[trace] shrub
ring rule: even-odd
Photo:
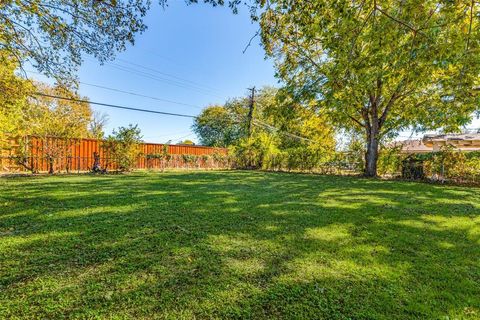
[[[462,152],[455,149],[451,146],[445,146],[440,151],[423,154],[412,155],[412,159],[421,162],[423,165],[423,171],[426,177],[436,180],[450,180],[466,182],[469,181],[473,182],[480,181],[480,152]]]
[[[118,167],[119,170],[124,171],[130,171],[134,167],[138,157],[141,154],[139,146],[141,139],[140,130],[137,125],[134,126],[130,125],[127,127],[121,127],[117,130],[113,131],[112,135],[108,136],[104,142],[104,146],[111,154]]]
[[[400,153],[401,147],[385,147],[380,150],[379,155],[377,166],[378,171],[379,175],[390,175],[394,176],[400,174],[402,167],[402,162],[406,159],[406,155]]]
[[[183,154],[181,156],[184,163],[184,164],[188,165],[189,164],[193,164],[197,162],[198,158],[199,157],[195,155]]]

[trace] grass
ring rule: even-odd
[[[78,318],[151,318],[190,319],[194,318],[377,319],[480,319],[480,189],[343,177],[237,171],[233,172],[195,172],[139,173],[115,176],[69,176],[0,178],[0,318],[43,319]]]

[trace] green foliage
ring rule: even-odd
[[[425,155],[420,157],[423,161],[424,170],[427,176],[433,178],[433,179],[461,181],[472,181],[476,182],[480,181],[480,158],[479,153],[474,153],[470,154],[465,152],[461,152],[450,146],[445,146],[442,150]]]
[[[231,163],[232,157],[226,154],[221,153],[217,152],[214,152],[211,156],[214,162],[221,166],[222,167],[230,167]]]
[[[402,162],[406,159],[407,155],[401,153],[401,146],[397,147],[385,147],[380,150],[378,164],[378,171],[381,176],[389,175],[390,176],[396,176],[401,172],[402,168]]]
[[[134,0],[112,1],[100,1],[80,0],[76,1],[56,0],[45,1],[41,0],[5,0],[0,6],[0,38],[3,48],[15,56],[19,63],[29,61],[40,71],[46,75],[55,77],[59,82],[69,81],[75,77],[74,73],[82,60],[82,55],[86,54],[91,55],[103,62],[113,58],[115,51],[125,50],[127,42],[133,44],[135,34],[144,31],[146,27],[142,21],[150,5],[150,1]]]
[[[90,175],[0,178],[0,319],[349,319],[448,319],[477,320],[480,313],[480,290],[478,283],[480,264],[480,188],[443,186],[397,181],[387,181],[345,177],[241,171],[210,172],[167,172],[162,174],[138,172],[129,175],[95,176]]]
[[[195,145],[195,143],[191,140],[187,139],[182,141],[181,141],[177,144],[180,145]]]
[[[162,147],[162,149],[161,153],[153,154],[147,154],[146,157],[147,160],[157,159],[164,160],[168,162],[171,158],[171,154],[168,151],[168,145],[164,144]]]
[[[119,170],[124,171],[130,171],[134,167],[138,157],[140,154],[139,144],[142,141],[141,132],[137,125],[134,126],[130,124],[128,127],[120,127],[107,137],[103,144],[104,148],[106,148],[118,166]]]
[[[191,164],[195,164],[198,160],[199,157],[195,155],[186,154],[182,154],[181,156],[184,163],[184,164],[188,165]]]
[[[0,82],[0,88],[3,92],[0,98],[0,146],[7,135],[12,139],[17,138],[21,146],[16,151],[15,157],[20,165],[29,168],[27,161],[30,156],[31,147],[25,137],[29,135],[34,135],[41,138],[43,151],[49,166],[49,172],[54,173],[54,165],[55,159],[63,157],[68,153],[68,146],[72,144],[66,141],[52,141],[51,137],[56,137],[71,140],[82,138],[89,136],[87,127],[91,119],[91,109],[89,103],[53,99],[41,96],[31,97],[30,92],[37,91],[54,95],[60,95],[71,98],[82,99],[75,93],[61,86],[50,86],[40,83],[31,83],[20,78],[13,73],[16,65],[6,58],[5,63],[0,69],[3,73]]]
[[[88,126],[91,120],[92,112],[89,103],[64,100],[41,96],[37,96],[30,99],[29,107],[24,116],[25,126],[29,127],[25,130],[27,134],[36,135],[46,138],[49,137],[72,138],[86,138],[90,136]],[[57,95],[73,99],[88,100],[86,97],[82,97],[68,89],[64,87],[58,86],[51,87],[42,83],[37,83],[35,86],[36,90],[49,95]]]
[[[11,135],[15,136],[19,135],[23,135],[23,131],[26,127],[23,120],[23,114],[28,108],[28,94],[34,89],[31,83],[17,76],[15,72],[18,66],[13,57],[4,50],[0,50],[0,147],[2,147],[7,135]]]
[[[268,55],[274,58],[278,75],[295,98],[302,101],[316,101],[317,108],[327,112],[341,126],[355,129],[363,133],[367,150],[366,174],[375,175],[379,144],[381,140],[411,125],[423,129],[443,128],[447,131],[457,130],[459,126],[469,122],[471,113],[480,105],[479,97],[480,49],[480,6],[474,1],[423,1],[420,6],[417,0],[397,1],[386,1],[274,0],[260,3],[266,7],[261,16],[262,40]]]
[[[259,169],[264,168],[265,158],[273,153],[274,154],[278,149],[276,148],[275,137],[268,134],[264,132],[257,132],[254,136],[247,138],[242,139],[238,145],[232,148],[232,151],[235,158],[237,166],[241,168],[246,168]]]
[[[223,106],[208,107],[193,126],[203,143],[209,143],[214,145],[229,146],[232,154],[238,167],[274,170],[286,169],[291,170],[310,170],[321,163],[328,161],[333,156],[335,143],[333,129],[325,115],[319,112],[315,112],[310,106],[297,103],[284,91],[269,87],[265,87],[258,91],[255,100],[255,106],[253,114],[253,130],[252,135],[248,137],[246,125],[249,101],[248,97],[233,99],[229,101]]]
[[[192,128],[199,138],[202,145],[218,147],[227,147],[237,142],[244,134],[244,129],[240,121],[236,118],[236,114],[224,106],[209,106],[203,110],[201,114],[196,118]]]
[[[480,182],[480,152],[469,152],[459,151],[451,146],[444,146],[440,151],[418,154],[405,154],[400,152],[399,148],[383,148],[380,153],[379,162],[379,173],[382,175],[397,175],[402,171],[402,167],[408,165],[413,162],[417,166],[421,167],[425,178],[436,180],[446,180],[462,182]]]

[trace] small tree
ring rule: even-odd
[[[182,141],[181,141],[177,144],[180,145],[195,145],[195,143],[191,140],[187,139]]]
[[[142,140],[141,132],[137,125],[134,126],[130,124],[128,127],[119,127],[118,130],[114,130],[112,134],[108,136],[104,143],[104,146],[111,154],[118,166],[119,170],[124,171],[129,171],[133,169],[137,159],[140,154],[139,144]]]
[[[47,161],[49,174],[54,174],[54,166],[56,161],[65,157],[70,153],[71,142],[88,136],[88,132],[87,127],[91,117],[91,110],[90,106],[87,102],[83,102],[60,100],[44,96],[38,96],[29,100],[29,106],[22,115],[22,119],[23,133],[36,136],[41,139],[43,151]],[[45,84],[37,83],[35,86],[37,91],[52,95],[58,95],[75,99],[79,99],[86,100],[72,91],[60,86],[51,87]],[[67,172],[70,166],[67,164]]]
[[[95,110],[92,114],[91,119],[88,125],[89,137],[96,139],[102,139],[104,138],[105,132],[104,131],[108,121],[108,116],[107,114],[96,111]]]

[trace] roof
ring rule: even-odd
[[[406,141],[401,141],[395,142],[394,146],[399,147],[397,146],[401,146],[401,152],[404,153],[425,153],[432,152],[433,148],[425,145],[422,140],[404,140]]]
[[[457,148],[461,150],[469,151],[473,151],[480,150],[480,133],[464,133],[462,134],[443,134],[425,135],[423,138],[423,142],[426,146],[431,147],[435,149],[442,146],[446,145],[450,145]]]

